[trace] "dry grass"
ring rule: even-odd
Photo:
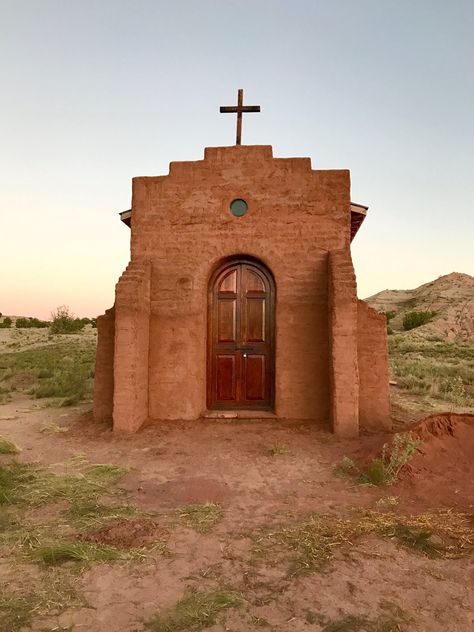
[[[17,454],[21,451],[20,450],[15,444],[7,439],[3,438],[5,437],[0,436],[0,454]]]
[[[27,589],[23,592],[4,587],[0,593],[0,631],[5,632],[17,632],[29,627],[35,618],[43,616],[54,616],[69,608],[80,607],[85,604],[78,594],[75,585],[78,577],[73,577],[62,569],[40,570],[38,578],[29,578]],[[60,632],[64,628],[55,628]],[[21,567],[17,570],[21,574]]]
[[[38,506],[62,499],[68,500],[73,505],[87,504],[96,500],[99,495],[109,490],[111,485],[126,473],[127,469],[107,464],[87,465],[73,474],[65,474],[59,475],[52,473],[49,469],[38,464],[30,463],[20,463],[15,461],[0,467],[0,505]],[[115,494],[119,492],[114,490]]]
[[[200,533],[205,533],[209,531],[220,521],[223,516],[223,509],[220,505],[213,503],[200,504],[185,506],[179,510],[179,518],[182,524]]]
[[[310,516],[306,521],[284,526],[280,526],[270,531],[266,531],[256,540],[255,551],[258,556],[263,556],[267,559],[274,557],[277,551],[288,550],[292,555],[290,569],[292,573],[317,570],[323,567],[332,557],[334,549],[343,545],[352,545],[355,540],[363,536],[374,535],[395,540],[406,547],[432,557],[458,557],[471,552],[474,546],[474,533],[468,525],[468,518],[463,514],[447,511],[422,514],[418,516],[407,516],[366,510],[355,511],[347,518],[318,514]],[[430,539],[436,535],[436,543]]]

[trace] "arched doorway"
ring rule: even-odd
[[[261,263],[248,258],[237,258],[223,263],[212,276],[209,285],[208,338],[207,404],[210,409],[233,410],[239,409],[250,410],[255,409],[272,410],[274,406],[275,328],[275,284],[270,271]]]

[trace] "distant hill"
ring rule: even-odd
[[[365,299],[368,304],[380,312],[396,312],[395,317],[389,322],[394,330],[402,330],[402,323],[404,315],[409,312],[418,311],[437,311],[432,321],[415,330],[420,333],[437,335],[452,341],[474,342],[474,277],[466,274],[454,272],[443,276],[412,290],[385,290]]]

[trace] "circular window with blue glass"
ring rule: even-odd
[[[245,200],[241,199],[234,199],[230,204],[230,209],[232,214],[237,217],[242,217],[247,213],[248,209],[248,205]]]

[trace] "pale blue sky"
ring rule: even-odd
[[[311,156],[313,168],[349,168],[352,175],[352,200],[369,205],[369,216],[352,246],[360,297],[388,288],[410,288],[452,271],[474,274],[473,172],[474,162],[474,0],[238,0],[133,0],[0,0],[0,184],[1,188],[0,311],[44,316],[64,302],[80,315],[96,315],[113,303],[114,285],[129,260],[129,230],[121,224],[116,213],[130,207],[132,176],[167,174],[169,161],[201,159],[204,147],[234,143],[235,117],[219,114],[218,107],[235,103],[237,88],[244,87],[246,103],[262,105],[262,113],[244,116],[243,143],[273,145],[275,156]]]

